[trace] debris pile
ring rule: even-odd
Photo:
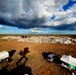
[[[76,43],[76,39],[71,38],[66,36],[34,36],[28,37],[30,36],[26,37],[14,36],[7,36],[0,39],[19,39],[17,40],[21,42],[25,42],[38,43],[47,43],[60,44],[68,44],[66,45],[70,44],[74,44],[75,41]]]
[[[12,39],[20,39],[22,37],[18,36],[5,36],[1,38],[0,39],[4,39],[10,41]]]
[[[75,39],[65,36],[56,37],[52,36],[31,36],[33,37],[21,38],[17,40],[19,41],[26,42],[39,43],[47,43],[60,44],[74,44],[74,41],[76,41],[76,39]]]

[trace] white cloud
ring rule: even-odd
[[[37,33],[42,33],[43,31],[42,32],[43,28],[31,28],[30,31],[34,33],[34,32]]]
[[[58,26],[64,24],[71,24],[76,22],[76,12],[75,7],[76,9],[76,3],[75,5],[66,11],[60,11],[62,12],[57,11],[59,12],[55,11],[54,14],[56,17],[54,21],[47,21],[45,24],[45,25],[50,26]]]
[[[3,28],[2,24],[1,26],[0,24],[0,29]]]
[[[10,32],[14,32],[16,30],[10,30]]]
[[[12,14],[12,17],[16,17],[14,18],[20,17],[24,17],[22,16],[24,13],[25,18],[29,18],[29,17],[33,18],[38,17],[43,17],[43,16],[47,17],[52,15],[52,13],[47,11],[46,9],[48,9],[49,11],[49,9],[53,11],[54,12],[59,8],[60,10],[60,4],[61,6],[67,3],[69,1],[67,0],[66,1],[62,0],[57,1],[55,0],[41,0],[43,1],[39,0],[31,0],[33,1],[29,0],[0,0],[0,11],[3,13],[8,13],[8,12]]]

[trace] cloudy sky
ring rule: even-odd
[[[76,0],[0,0],[0,34],[53,34],[57,33],[62,34],[76,34]]]

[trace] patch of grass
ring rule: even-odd
[[[28,59],[32,60],[34,57],[33,55],[29,55],[28,58]]]

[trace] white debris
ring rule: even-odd
[[[4,39],[8,41],[10,41],[12,39],[20,39],[22,37],[18,36],[7,36],[0,38],[0,39]]]
[[[3,51],[1,52],[0,53],[0,61],[4,59],[9,57],[9,53],[7,51]]]
[[[29,35],[26,39],[25,37],[23,38],[19,36],[8,36],[1,38],[4,39],[9,39],[7,40],[12,39],[18,39],[19,42],[25,42],[38,43],[47,43],[60,44],[68,44],[66,45],[70,44],[74,44],[72,43],[76,42],[76,39],[71,38],[66,36],[33,36],[29,37]]]
[[[1,39],[20,39],[20,36],[4,36],[6,37],[2,37]]]
[[[60,36],[58,37],[50,36],[33,36],[25,38],[21,38],[17,41],[27,42],[38,43],[52,43],[57,44],[55,43],[62,44],[68,44],[66,45],[70,44],[73,44],[73,40],[74,42],[76,39],[71,39],[73,38],[62,36],[64,37]]]

